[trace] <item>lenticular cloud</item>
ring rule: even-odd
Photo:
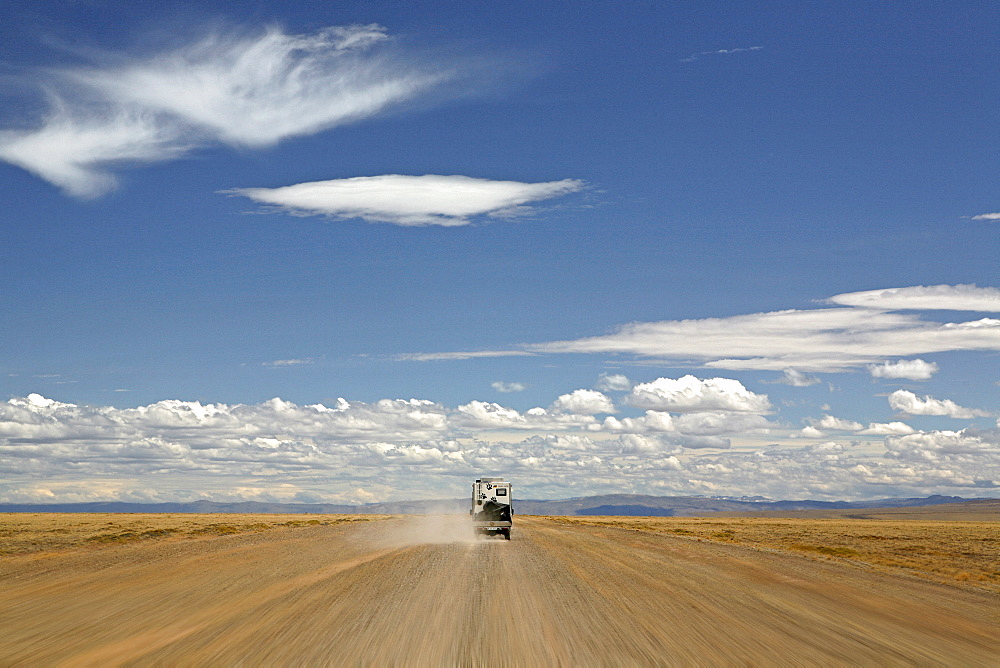
[[[456,175],[428,175],[416,176],[391,174],[385,175],[302,183],[278,188],[244,188],[224,191],[228,194],[245,196],[257,202],[277,207],[295,215],[325,215],[341,218],[358,218],[372,222],[383,222],[406,226],[423,226],[428,225],[455,226],[469,224],[471,216],[482,215],[501,216],[512,213],[523,213],[527,203],[559,196],[582,189],[584,183],[571,179],[540,183],[526,183],[511,181],[499,181]]]
[[[374,24],[327,28],[311,35],[289,35],[274,27],[257,36],[215,34],[176,49],[141,59],[118,58],[114,66],[65,68],[43,83],[49,99],[49,110],[34,129],[0,131],[0,159],[22,167],[77,197],[96,197],[116,185],[109,166],[124,162],[148,162],[175,158],[198,145],[215,142],[248,147],[268,146],[290,137],[306,135],[377,114],[387,107],[424,92],[449,77],[443,68],[420,65],[412,55],[400,60],[377,46],[389,39],[383,28]]]

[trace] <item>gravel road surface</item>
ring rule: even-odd
[[[469,539],[470,529],[458,518],[411,517],[361,523],[291,528],[194,540],[163,540],[46,554],[21,555],[0,560],[0,665],[442,665],[904,665],[1000,665],[1000,601],[996,595],[794,556],[607,527],[568,526],[543,518],[517,517],[512,541]]]

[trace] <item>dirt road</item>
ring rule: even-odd
[[[1000,665],[1000,601],[996,595],[768,552],[607,527],[567,526],[546,519],[521,517],[511,541],[468,541],[466,528],[431,518],[407,518],[346,525],[291,528],[198,540],[168,540],[4,558],[0,563],[0,665],[304,665],[728,665],[733,664]]]

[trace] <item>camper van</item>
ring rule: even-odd
[[[476,536],[499,536],[510,541],[512,522],[512,492],[511,483],[506,481],[502,478],[481,478],[474,482],[472,488],[472,506],[470,511]]]

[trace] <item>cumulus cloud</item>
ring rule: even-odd
[[[868,427],[858,432],[859,434],[868,435],[904,435],[911,434],[915,432],[913,428],[905,423],[897,421],[886,423],[869,423]]]
[[[841,431],[856,431],[864,428],[860,423],[835,417],[831,415],[825,415],[814,425],[822,429]]]
[[[771,405],[766,395],[756,394],[748,390],[737,380],[723,378],[699,379],[690,374],[678,379],[659,378],[651,382],[635,385],[626,400],[629,404],[641,408],[682,413],[708,412],[712,411],[758,413],[770,412]]]
[[[618,441],[621,453],[632,455],[652,455],[663,454],[672,455],[680,452],[681,448],[669,440],[662,437],[629,433],[619,436]],[[679,460],[671,456],[672,464],[678,471],[681,467]]]
[[[969,430],[953,431],[939,431],[923,432],[899,436],[888,436],[885,441],[886,447],[892,457],[922,461],[932,461],[960,457],[988,455],[995,459],[1000,455],[1000,439],[996,432],[987,432],[975,433]]]
[[[601,374],[595,386],[596,389],[604,391],[629,391],[633,387],[631,382],[624,374]]]
[[[962,407],[950,400],[942,400],[927,396],[922,399],[912,392],[904,390],[897,390],[888,396],[889,405],[893,409],[911,415],[920,415],[943,416],[962,419],[987,416],[992,415],[987,411]]]
[[[451,425],[457,429],[490,429],[535,430],[543,429],[560,431],[570,429],[595,426],[597,422],[590,414],[551,410],[538,407],[530,409],[523,413],[496,403],[475,400],[459,406],[451,417]]]
[[[214,33],[175,49],[140,58],[117,54],[105,64],[70,68],[34,76],[49,98],[49,109],[33,129],[8,129],[0,133],[0,159],[26,169],[77,197],[98,197],[117,184],[112,169],[115,165],[174,159],[201,145],[219,143],[245,147],[270,146],[286,138],[307,135],[378,114],[386,108],[424,93],[452,75],[446,67],[423,65],[412,53],[400,58],[378,45],[389,42],[385,29],[375,24],[327,28],[308,35],[292,35],[273,27],[255,35]]]
[[[453,408],[422,399],[395,399],[365,403],[339,399],[332,405],[298,405],[278,398],[252,405],[166,400],[139,407],[80,406],[33,395],[0,403],[0,502],[144,501],[238,500],[364,502],[461,493],[470,477],[487,470],[502,472],[515,479],[524,496],[563,497],[626,491],[669,494],[761,494],[775,498],[862,498],[960,492],[996,486],[1000,479],[1000,431],[913,432],[893,424],[872,423],[868,428],[886,435],[883,455],[834,438],[798,447],[730,448],[729,433],[744,438],[769,429],[760,414],[721,411],[672,414],[648,409],[643,416],[596,418],[536,408],[522,412],[496,404],[478,401]],[[830,418],[830,426],[854,426],[839,418]]]
[[[457,407],[459,412],[470,417],[477,426],[498,427],[519,427],[527,425],[527,418],[514,409],[507,408],[499,404],[491,402],[473,401]]]
[[[93,407],[62,403],[32,394],[25,398],[15,398],[0,406],[0,438],[19,443],[93,440],[108,443],[141,443],[166,447],[213,449],[231,441],[266,448],[304,439],[321,442],[354,443],[370,440],[409,442],[437,438],[446,432],[448,421],[444,407],[426,400],[381,400],[372,404],[339,400],[335,407],[320,404],[301,406],[276,398],[256,405],[202,404],[198,402],[166,400],[134,408]]]
[[[614,413],[616,410],[611,400],[605,395],[599,391],[586,389],[578,389],[571,393],[561,395],[554,402],[549,409],[556,413],[570,413],[584,415],[592,415],[600,413]]]
[[[745,434],[757,431],[765,431],[772,426],[763,416],[754,414],[725,412],[699,412],[680,415],[673,420],[674,427],[680,434],[699,436],[705,436],[725,434]]]
[[[519,382],[507,382],[498,381],[491,383],[491,387],[497,391],[503,393],[521,392],[527,389],[527,385]]]
[[[621,432],[638,434],[645,433],[669,433],[677,431],[674,423],[674,419],[669,412],[649,410],[641,417],[626,417],[620,419],[614,416],[606,417],[603,425],[604,429],[611,432]]]
[[[571,179],[542,183],[524,183],[512,181],[500,181],[454,175],[450,176],[432,175],[414,176],[392,174],[303,183],[277,188],[239,188],[224,192],[244,196],[260,203],[276,207],[296,215],[324,215],[339,218],[357,218],[372,222],[390,223],[405,226],[457,226],[469,224],[471,217],[482,215],[500,216],[515,209],[523,213],[525,204],[567,194],[582,189],[582,182]]]
[[[868,365],[869,372],[873,378],[923,380],[929,380],[938,370],[938,365],[933,362],[926,362],[920,359],[900,360],[896,362],[884,362],[880,365]]]
[[[960,310],[990,312],[1000,312],[1000,289],[989,287],[979,287],[973,284],[963,285],[950,285],[918,286],[848,293],[832,296],[828,301],[834,304],[884,310]]]

